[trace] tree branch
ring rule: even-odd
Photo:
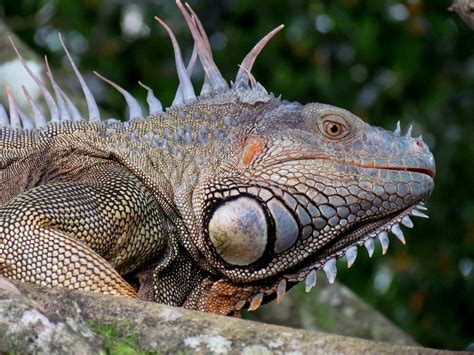
[[[15,283],[19,293],[0,289],[0,332],[2,336],[0,343],[0,352],[30,353],[34,352],[81,353],[127,351],[137,351],[167,353],[173,352],[226,353],[285,353],[289,352],[314,353],[378,354],[380,353],[429,354],[437,351],[424,348],[383,343],[353,338],[288,328],[181,309],[149,302],[55,289],[45,289],[30,285]]]

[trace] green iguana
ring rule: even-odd
[[[286,291],[300,281],[305,281],[307,292],[316,284],[316,271],[322,269],[332,283],[336,276],[336,260],[345,256],[349,267],[355,262],[358,246],[364,246],[372,255],[375,239],[380,241],[383,253],[387,252],[390,231],[404,243],[404,236],[399,226],[413,227],[410,216],[426,217],[423,201],[430,195],[434,186],[435,163],[431,153],[421,137],[411,138],[411,129],[402,136],[399,124],[394,132],[371,126],[346,110],[321,103],[301,104],[282,100],[268,93],[250,74],[254,61],[266,44],[283,26],[279,26],[263,38],[242,61],[234,82],[229,86],[214,62],[209,42],[201,23],[191,8],[176,0],[194,39],[194,52],[186,68],[174,32],[159,18],[155,18],[168,33],[172,41],[180,84],[171,107],[165,110],[150,88],[141,84],[148,92],[149,115],[143,115],[140,105],[127,91],[102,76],[97,75],[122,93],[129,107],[130,119],[124,123],[113,119],[101,120],[99,110],[92,95],[63,42],[64,49],[84,92],[89,112],[87,120],[55,81],[48,65],[47,71],[52,91],[24,64],[39,86],[50,110],[47,116],[24,88],[31,107],[31,116],[19,109],[7,85],[8,111],[0,108],[0,276],[46,286],[132,297],[221,314],[238,314],[243,307],[255,310],[261,303],[283,298]],[[196,95],[189,77],[198,57],[206,76],[200,95]]]

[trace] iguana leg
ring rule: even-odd
[[[76,290],[82,290],[131,297],[137,297],[136,292],[117,272],[113,267],[102,258],[80,242],[69,237],[60,231],[23,225],[16,227],[13,223],[10,227],[0,226],[2,242],[0,248],[0,274],[8,278],[50,287],[59,287]],[[6,219],[1,218],[2,225]],[[16,224],[22,223],[20,218]]]
[[[116,270],[123,274],[133,271],[159,254],[165,244],[164,234],[169,226],[155,200],[140,183],[140,181],[123,170],[112,166],[89,177],[87,181],[41,185],[15,197],[0,208],[0,276],[50,287],[58,287],[137,297],[136,293],[128,283],[124,281]]]

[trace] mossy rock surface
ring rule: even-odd
[[[229,353],[258,354],[298,353],[302,354],[335,353],[357,354],[364,353],[429,353],[437,351],[419,347],[377,342],[356,338],[296,329],[239,319],[219,316],[136,300],[55,289],[46,289],[20,283],[16,284],[18,292],[8,291],[0,288],[0,331],[2,338],[0,345],[0,353],[62,353],[87,354],[94,353],[117,354],[158,353],[194,353],[225,354]]]

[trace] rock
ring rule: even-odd
[[[164,353],[174,352],[223,354],[232,353],[255,354],[285,353],[316,354],[339,353],[353,354],[368,353],[420,353],[429,354],[437,351],[424,348],[392,344],[303,330],[299,330],[273,325],[197,312],[138,300],[55,289],[46,289],[35,286],[13,282],[20,293],[0,289],[0,352],[27,353],[74,353],[80,354],[104,352],[109,353],[134,353],[138,351]]]

